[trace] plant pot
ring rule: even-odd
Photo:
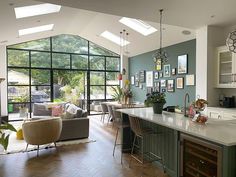
[[[153,103],[153,110],[154,114],[162,114],[162,112],[164,104],[162,103],[155,102],[157,103]]]

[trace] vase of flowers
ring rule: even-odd
[[[153,108],[154,115],[155,114],[162,114],[163,107],[166,102],[166,95],[164,93],[156,92],[151,92],[153,93],[149,93],[146,95],[147,97],[145,101],[145,106],[152,106]]]

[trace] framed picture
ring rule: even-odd
[[[154,85],[154,91],[159,92],[160,92],[160,82],[155,82]]]
[[[135,76],[131,76],[131,85],[135,85]]]
[[[158,80],[159,78],[159,72],[158,71],[154,71],[154,80]]]
[[[140,90],[141,89],[143,89],[143,84],[141,82],[139,85]]]
[[[135,75],[135,86],[138,87],[139,87],[139,75],[138,71]]]
[[[186,75],[186,86],[194,86],[195,84],[195,75],[193,74],[189,75]]]
[[[159,72],[159,78],[162,78],[163,77],[163,73],[161,72]]]
[[[166,87],[166,80],[161,80],[161,87]]]
[[[172,78],[171,80],[167,80],[167,91],[170,92],[174,92],[174,81]]]
[[[146,89],[147,93],[147,94],[151,94],[153,90],[153,88],[148,88]]]
[[[164,65],[164,69],[163,67],[164,71],[164,77],[170,77],[170,65],[168,64],[169,65]]]
[[[162,69],[162,60],[161,59],[157,59],[156,64],[156,69],[157,71],[161,71]]]
[[[171,73],[172,75],[176,75],[176,68],[172,68]]]
[[[183,55],[178,56],[178,74],[186,74],[188,71],[188,59],[187,54]]]
[[[145,83],[145,70],[141,71],[139,73],[139,82],[141,83]]]
[[[180,78],[176,78],[176,88],[179,89],[183,89],[184,87],[184,78],[182,77]]]
[[[146,74],[146,87],[153,87],[153,71],[147,71]]]

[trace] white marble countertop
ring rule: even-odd
[[[138,117],[144,120],[176,130],[181,132],[208,140],[217,143],[227,146],[231,146],[236,145],[236,120],[228,120],[208,119],[208,120],[206,124],[197,123],[192,121],[191,119],[186,117],[185,118],[183,114],[164,112],[161,114],[154,114],[152,108],[134,108],[130,109],[121,109],[117,111],[133,116]]]

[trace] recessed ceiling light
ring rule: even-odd
[[[118,36],[108,31],[105,31],[99,35],[119,45],[122,46],[128,45],[130,42],[126,40],[122,39]]]
[[[183,29],[182,34],[186,35],[190,35],[191,33],[192,32],[188,30],[184,30]]]
[[[145,22],[141,20],[134,19],[125,17],[124,17],[120,19],[119,22],[129,27],[145,36],[147,36],[157,31],[158,30]]]
[[[59,12],[61,8],[61,6],[60,5],[56,5],[47,3],[43,4],[33,5],[29,6],[19,7],[14,8],[16,17],[17,19],[21,18],[34,16],[46,14]]]
[[[46,31],[52,30],[54,25],[55,24],[48,24],[50,25],[46,25],[34,27],[30,28],[24,29],[19,30],[19,36],[30,34],[41,32]]]

